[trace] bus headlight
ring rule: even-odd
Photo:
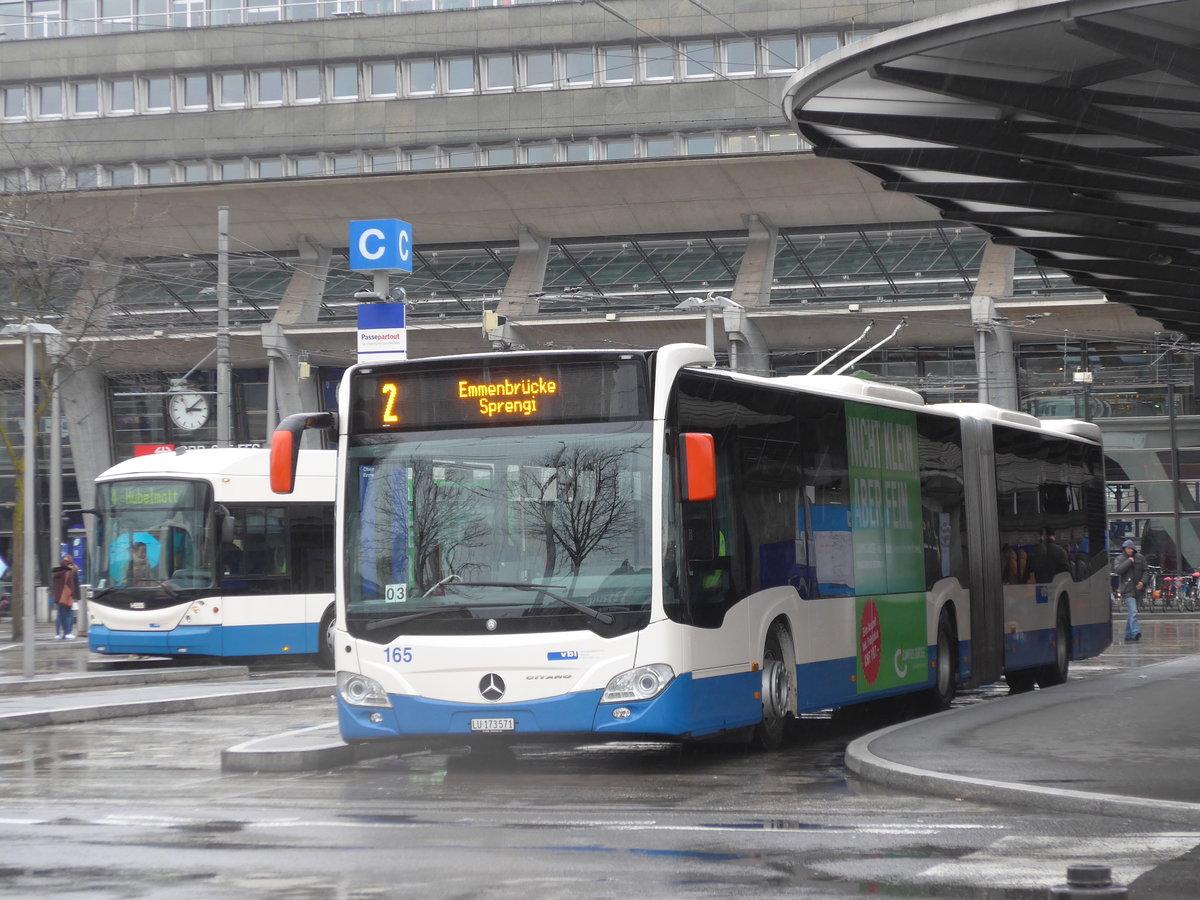
[[[343,701],[350,705],[368,707],[391,707],[386,693],[381,684],[371,678],[358,674],[342,671],[338,671],[337,676],[337,687],[339,695]]]
[[[651,699],[661,693],[670,683],[674,677],[673,669],[667,664],[652,664],[623,672],[610,680],[601,699],[600,703],[613,703]]]

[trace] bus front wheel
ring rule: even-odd
[[[936,649],[934,683],[930,698],[932,711],[941,711],[949,709],[956,695],[957,681],[957,641],[952,617],[948,609],[943,609],[939,618]]]
[[[334,648],[335,634],[334,630],[335,620],[334,611],[332,607],[326,611],[321,620],[318,633],[318,647],[316,658],[318,666],[322,669],[334,669]]]
[[[791,636],[782,623],[776,622],[771,626],[764,645],[761,684],[762,721],[754,728],[752,743],[758,750],[777,750],[783,744],[789,719],[796,707],[796,681],[794,651]]]

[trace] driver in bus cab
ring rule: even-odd
[[[133,551],[130,570],[131,576],[131,583],[135,586],[141,586],[152,585],[157,583],[148,560],[147,546],[144,542],[138,541],[133,544]]]

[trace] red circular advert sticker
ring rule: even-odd
[[[868,684],[873,684],[878,676],[881,654],[881,643],[880,626],[877,608],[873,600],[867,600],[863,608],[860,625],[860,648],[863,672]]]

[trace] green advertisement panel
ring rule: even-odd
[[[924,592],[897,594],[880,597],[860,596],[856,598],[856,621],[858,625],[859,644],[856,687],[859,694],[927,683],[930,676],[925,617],[925,596]]]
[[[924,590],[925,584],[917,429],[915,412],[873,407],[851,402],[846,404],[846,419],[854,558],[855,592],[860,595],[887,594]]]

